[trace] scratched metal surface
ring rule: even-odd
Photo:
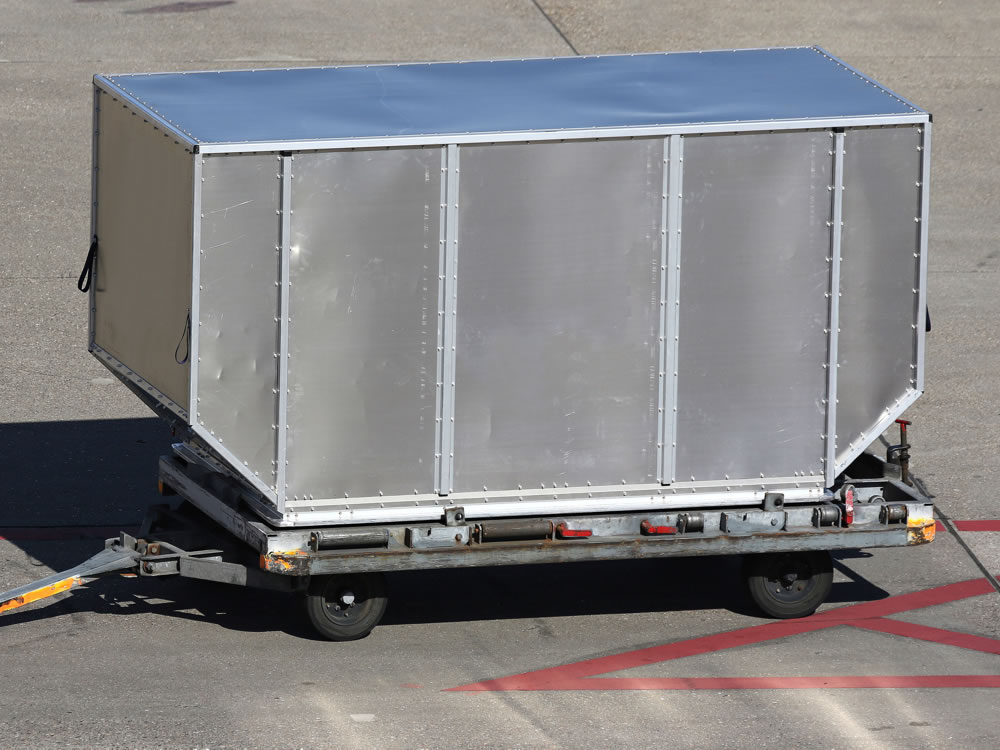
[[[203,171],[200,265],[198,367],[198,403],[195,418],[246,463],[245,467],[270,485],[274,484],[276,449],[276,393],[278,371],[275,358],[278,334],[278,264],[280,180],[275,156],[242,155],[206,158]]]
[[[438,279],[441,149],[414,149],[298,154],[294,163],[289,341],[289,377],[287,495],[290,500],[415,494],[433,492],[438,306]]]

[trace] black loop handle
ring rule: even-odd
[[[93,274],[93,270],[96,259],[98,244],[97,236],[95,235],[90,246],[87,258],[77,284],[79,291],[86,293],[90,290]]]
[[[191,315],[189,309],[186,318],[185,325],[180,338],[175,349],[174,357],[176,363],[182,365],[188,362],[190,355],[190,349],[191,343],[190,339],[191,329]],[[180,357],[180,346],[186,342],[186,346],[183,358]]]

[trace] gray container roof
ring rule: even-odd
[[[546,131],[558,131],[902,116],[925,112],[815,46],[788,48],[465,62],[96,76],[95,82],[112,93],[120,92],[197,144],[231,144]]]

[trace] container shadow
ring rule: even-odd
[[[70,421],[0,424],[0,451],[11,470],[4,473],[4,501],[0,503],[0,534],[38,561],[55,570],[62,570],[83,561],[69,557],[67,545],[20,541],[33,532],[56,528],[68,542],[78,527],[108,527],[133,528],[139,525],[149,505],[162,501],[156,490],[158,456],[169,451],[171,439],[168,427],[158,418]],[[94,554],[102,548],[99,542],[92,545]]]

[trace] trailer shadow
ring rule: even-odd
[[[85,531],[97,527],[129,529],[138,526],[148,506],[161,501],[155,490],[158,456],[169,450],[170,431],[159,419],[0,424],[0,448],[13,468],[5,483],[7,502],[0,504],[0,537],[8,530],[8,542],[21,550],[40,579],[51,570],[65,570],[100,550],[99,536]],[[390,605],[383,624],[389,625],[723,609],[743,615],[757,615],[742,588],[737,557],[686,558],[401,572],[388,577]],[[126,615],[147,612],[210,623],[232,630],[248,632],[282,631],[306,639],[316,638],[293,596],[188,580],[106,578],[46,605],[0,615],[0,626],[79,613]],[[888,593],[852,570],[844,561],[869,553],[847,552],[835,554],[837,568],[847,579],[834,584],[828,603],[867,601],[887,597]],[[30,530],[55,531],[59,540],[30,539]]]
[[[171,440],[169,429],[161,420],[153,417],[144,419],[68,421],[0,424],[0,451],[9,470],[4,473],[4,502],[0,503],[0,528],[102,526],[135,526],[140,523],[148,506],[157,501],[156,487],[159,455],[169,451]]]
[[[388,576],[390,604],[382,625],[429,624],[619,614],[663,613],[720,609],[747,616],[759,616],[740,585],[739,559],[725,557],[582,563],[571,565],[543,565],[405,572]],[[294,595],[247,589],[187,579],[135,579],[105,578],[45,606],[0,615],[0,626],[82,614],[135,616],[143,613],[207,623],[233,631],[257,633],[282,632],[306,640],[320,640],[306,620],[300,601]],[[835,582],[827,603],[872,601],[890,594],[837,560],[835,564],[848,580]]]

